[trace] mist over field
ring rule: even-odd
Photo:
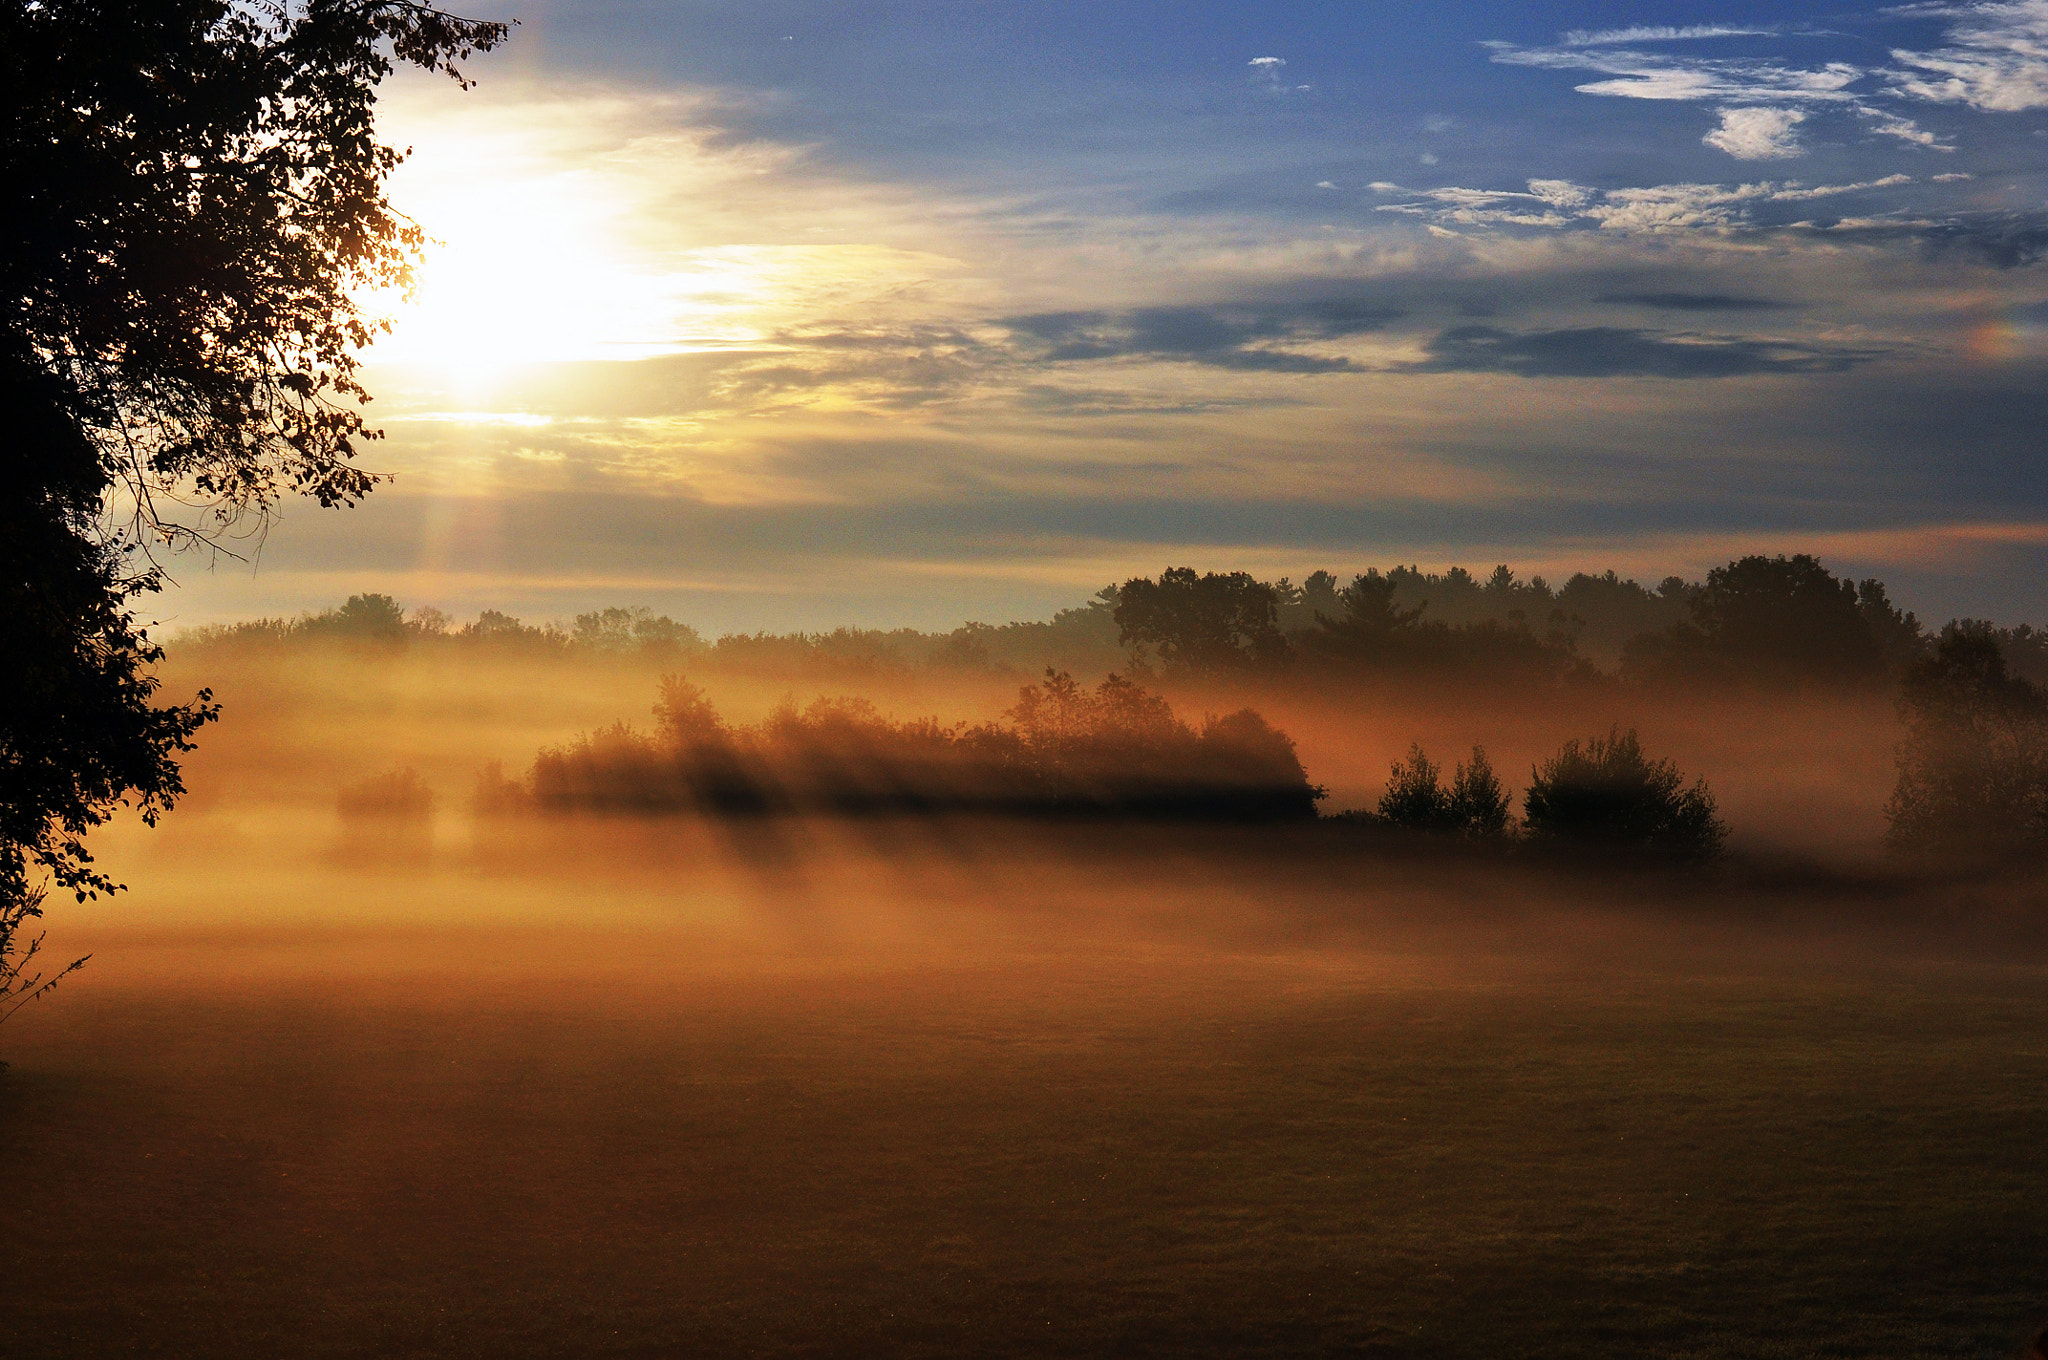
[[[1881,848],[1900,718],[1888,690],[1694,693],[1399,683],[1322,689],[1282,675],[1148,675],[1177,715],[1254,710],[1291,740],[1324,815],[1274,822],[945,812],[507,806],[538,760],[624,721],[651,735],[665,676],[684,676],[732,733],[786,731],[822,697],[887,723],[999,724],[1034,677],[1022,667],[734,651],[243,634],[174,643],[165,685],[211,684],[228,714],[187,761],[188,795],[161,827],[109,826],[94,850],[133,892],[52,913],[52,956],[95,955],[87,970],[12,1023],[0,1114],[18,1134],[5,1182],[25,1225],[8,1243],[8,1307],[71,1354],[118,1354],[144,1329],[167,1353],[372,1354],[1338,1354],[1470,1355],[1509,1317],[1520,1349],[1543,1355],[2010,1355],[2035,1321],[2048,1242],[2032,1210],[2048,1101],[2038,1016],[2048,993],[2048,920],[2036,878],[1910,871]],[[1411,742],[1450,757],[1481,743],[1514,787],[1562,742],[1622,725],[1710,787],[1732,829],[1728,858],[1707,870],[1504,856],[1337,819],[1380,799]]]

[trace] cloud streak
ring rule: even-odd
[[[1609,327],[1583,327],[1515,332],[1488,326],[1470,325],[1446,329],[1428,343],[1428,360],[1405,366],[1405,371],[1502,373],[1527,378],[1591,378],[1646,377],[1674,379],[1727,378],[1759,375],[1841,373],[1884,356],[1886,349],[1820,346],[1787,341]]]
[[[1696,50],[1701,43],[1811,36],[1762,27],[1711,25],[1630,27],[1565,33],[1551,45],[1486,42],[1495,63],[1549,70],[1586,72],[1602,77],[1573,87],[1580,93],[1601,97],[1712,104],[1722,123],[1702,140],[1738,159],[1779,159],[1801,154],[1803,147],[1789,135],[1791,125],[1821,111],[1845,111],[1861,117],[1869,131],[1924,149],[1951,151],[1953,145],[1900,111],[1900,105],[1952,105],[1995,114],[2048,108],[2048,0],[1986,0],[1982,3],[1912,5],[1891,11],[1891,16],[1947,20],[1940,43],[1927,49],[1892,48],[1888,64],[1835,60],[1802,63],[1767,55],[1713,55]]]
[[[1961,104],[1983,111],[2012,112],[2048,108],[2048,0],[2015,0],[2011,2],[1920,7],[1916,12],[1952,18],[1944,46],[1927,52],[1894,49],[1890,55],[1903,70],[1884,71],[1883,76],[1902,96],[1932,103]]]

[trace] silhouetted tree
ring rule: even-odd
[[[381,594],[358,594],[352,596],[338,608],[302,619],[300,630],[307,635],[397,646],[409,641],[415,631],[409,628],[404,607],[392,596]]]
[[[1664,630],[1688,618],[1691,590],[1678,578],[1668,578],[1655,592],[1610,570],[1598,574],[1574,573],[1557,592],[1555,608],[1570,629],[1575,642],[1590,653],[1617,660],[1632,637]]]
[[[1136,577],[1120,587],[1113,615],[1123,644],[1152,650],[1166,669],[1190,672],[1232,671],[1276,660],[1285,655],[1287,643],[1277,627],[1277,592],[1244,572],[1201,574],[1184,567],[1165,570],[1157,581]]]
[[[575,616],[570,636],[575,645],[586,650],[601,652],[624,652],[634,650],[671,654],[700,649],[704,644],[695,629],[677,622],[665,615],[656,616],[647,608],[611,607]]]
[[[1583,742],[1574,739],[1535,769],[1525,797],[1524,829],[1532,843],[1642,853],[1683,861],[1703,861],[1719,855],[1727,833],[1703,779],[1686,788],[1673,761],[1647,758],[1635,729]]]
[[[1835,686],[1874,683],[1886,674],[1886,650],[1872,629],[1874,621],[1887,630],[1888,642],[1906,620],[1879,616],[1883,588],[1861,595],[1855,582],[1836,578],[1810,555],[1748,556],[1711,571],[1703,587],[1690,598],[1691,620],[1662,633],[1635,638],[1624,652],[1623,674],[1642,680],[1757,684],[1775,687],[1808,683]]]
[[[1914,665],[1903,679],[1898,709],[1907,730],[1897,755],[1898,780],[1887,806],[1889,844],[1898,851],[1935,858],[1972,859],[2048,851],[2048,692],[2009,672],[1993,629],[1950,624],[1932,654]]]
[[[1456,769],[1449,799],[1450,818],[1457,830],[1476,838],[1496,838],[1506,835],[1512,828],[1511,798],[1490,763],[1483,747],[1474,745],[1470,762],[1461,762]]]
[[[1374,569],[1353,577],[1353,581],[1337,593],[1342,614],[1320,619],[1318,644],[1328,651],[1341,651],[1346,649],[1371,650],[1389,635],[1414,626],[1425,611],[1426,605],[1403,610],[1394,603],[1396,581]]]
[[[205,692],[191,705],[157,706],[148,667],[158,658],[131,606],[162,579],[134,550],[149,537],[188,542],[300,491],[327,505],[353,503],[375,480],[350,462],[365,427],[354,355],[375,329],[352,299],[363,286],[404,284],[424,235],[386,205],[382,185],[401,157],[376,141],[370,107],[393,58],[455,74],[454,61],[503,40],[504,25],[463,20],[402,0],[316,0],[302,7],[209,0],[0,0],[0,174],[9,207],[0,217],[0,396],[9,426],[0,454],[0,694],[0,909],[35,909],[27,874],[37,864],[77,893],[115,886],[90,868],[80,838],[126,799],[151,819],[180,793],[176,757],[213,712]],[[207,519],[177,520],[168,506],[202,505]]]
[[[1900,675],[1910,666],[1927,655],[1929,648],[1929,637],[1914,612],[1901,610],[1890,601],[1883,582],[1872,577],[1856,582],[1858,610],[1876,645],[1884,670],[1893,675]]]
[[[1385,823],[1419,831],[1436,831],[1448,829],[1449,817],[1448,798],[1440,783],[1441,766],[1429,759],[1418,744],[1412,744],[1407,759],[1392,764],[1387,784],[1375,809],[1376,816]]]
[[[1978,634],[1993,639],[2010,672],[2037,685],[2048,686],[2048,633],[2025,624],[2004,628],[1985,620],[1964,618],[1952,621],[1944,627],[1936,642],[1958,632]],[[1928,654],[1928,649],[1923,646],[1922,655]]]
[[[1471,761],[1458,764],[1449,790],[1441,785],[1441,767],[1429,758],[1418,744],[1412,744],[1407,758],[1392,765],[1388,783],[1374,812],[1382,823],[1416,831],[1459,834],[1476,839],[1498,839],[1509,831],[1511,819],[1510,800],[1481,746],[1474,746]]]

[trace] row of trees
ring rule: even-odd
[[[287,618],[270,618],[190,629],[177,640],[181,650],[274,649],[337,643],[374,656],[414,649],[455,648],[518,657],[631,656],[666,665],[684,659],[723,670],[844,677],[929,668],[1034,672],[1045,667],[1097,675],[1126,668],[1109,598],[1099,597],[1080,607],[1059,611],[1051,621],[990,625],[973,622],[946,633],[844,627],[817,633],[734,633],[707,640],[693,627],[644,608],[611,607],[574,616],[570,621],[533,624],[493,609],[464,624],[433,607],[408,609],[390,595],[358,594],[333,609]]]
[[[594,811],[749,816],[790,812],[1126,816],[1263,822],[1313,819],[1322,791],[1310,785],[1290,739],[1249,708],[1193,726],[1179,719],[1165,699],[1118,675],[1087,688],[1065,672],[1048,671],[1041,682],[1025,687],[1001,722],[947,726],[930,719],[901,722],[883,716],[864,698],[821,698],[801,709],[791,699],[758,725],[729,725],[697,687],[678,674],[663,677],[651,735],[620,724],[540,752],[522,780],[507,780],[492,770],[478,791],[477,809],[484,813]]]
[[[1258,673],[1293,666],[1324,674],[1339,671],[1564,681],[1593,679],[1600,673],[1579,647],[1589,620],[1566,605],[1585,609],[1603,622],[1602,635],[1612,641],[1618,620],[1654,625],[1621,638],[1616,673],[1624,682],[1855,686],[1886,683],[1927,652],[1933,641],[1916,617],[1892,604],[1881,581],[1837,579],[1814,557],[1748,556],[1711,571],[1699,585],[1668,577],[1654,593],[1614,576],[1575,576],[1558,595],[1539,580],[1523,584],[1503,565],[1483,584],[1458,568],[1438,578],[1407,569],[1362,572],[1341,588],[1327,573],[1315,573],[1303,587],[1258,581],[1247,573],[1200,573],[1181,567],[1119,586],[1113,611],[1120,638],[1135,654],[1167,671],[1189,674]],[[2021,629],[2011,639],[2022,652],[2038,645],[2031,629]],[[1549,605],[1539,619],[1529,605]]]
[[[1838,579],[1811,555],[1737,558],[1696,584],[1669,576],[1653,592],[1613,574],[1575,576],[1555,592],[1539,577],[1523,582],[1504,564],[1483,582],[1456,567],[1438,576],[1409,568],[1362,572],[1344,586],[1325,571],[1300,584],[1182,568],[1124,582],[1045,622],[964,625],[947,633],[843,628],[821,633],[731,634],[709,641],[688,625],[644,609],[609,608],[579,615],[567,624],[531,624],[490,609],[464,625],[431,607],[407,611],[388,595],[364,594],[322,613],[195,630],[183,639],[190,646],[274,645],[325,640],[392,648],[418,644],[477,646],[530,655],[645,654],[663,663],[690,656],[720,668],[844,675],[928,667],[1148,674],[1189,677],[1297,675],[1320,683],[1355,677],[1484,683],[1524,691],[1564,685],[1866,687],[1888,684],[1931,651],[1939,637],[1890,601],[1882,581]],[[1951,625],[1992,636],[2016,673],[2048,681],[2048,636],[2026,626],[2004,629],[1965,619]],[[1600,658],[1581,647],[1587,637],[1599,638]]]
[[[1290,740],[1249,709],[1192,728],[1159,696],[1116,674],[1091,689],[1050,669],[996,724],[946,725],[888,720],[863,698],[820,699],[803,709],[790,699],[757,726],[729,726],[697,687],[676,674],[663,677],[653,734],[622,724],[542,752],[520,781],[491,770],[479,787],[477,810],[703,811],[727,815],[794,810],[1044,812],[1279,820],[1313,817],[1322,792],[1309,783]],[[1890,846],[1915,860],[1957,863],[2033,859],[2048,851],[2048,691],[2009,670],[1995,628],[1951,625],[1902,679],[1896,785],[1887,806]],[[1393,767],[1375,808],[1337,814],[1338,821],[1463,841],[1600,849],[1681,862],[1709,861],[1721,852],[1729,831],[1704,780],[1687,783],[1672,760],[1649,757],[1632,729],[1567,744],[1533,769],[1517,818],[1512,795],[1478,746],[1449,775],[1417,745]],[[417,812],[430,798],[416,776],[352,786],[340,802],[344,820]]]

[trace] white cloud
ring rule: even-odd
[[[1735,185],[1686,183],[1599,190],[1561,180],[1531,180],[1526,191],[1486,190],[1453,186],[1411,191],[1391,183],[1377,182],[1370,187],[1381,194],[1407,194],[1411,201],[1379,205],[1377,211],[1434,219],[1429,228],[1435,233],[1439,224],[1560,228],[1580,224],[1620,233],[1655,234],[1703,230],[1732,230],[1748,225],[1748,205],[1772,202],[1800,202],[1897,187],[1914,182],[1910,176],[1892,175],[1873,180],[1842,184],[1807,185],[1797,181],[1762,181]]]
[[[1544,179],[1533,179],[1528,182],[1529,192],[1533,197],[1562,209],[1573,209],[1583,206],[1592,199],[1593,191],[1566,180]]]
[[[1775,186],[1765,183],[1734,186],[1684,183],[1608,191],[1599,203],[1590,206],[1581,214],[1608,231],[1662,235],[1673,231],[1732,227],[1739,222],[1738,203],[1769,197]]]
[[[1802,149],[1793,130],[1808,116],[1797,109],[1758,107],[1724,109],[1721,114],[1721,125],[1701,138],[1703,142],[1741,160],[1783,159],[1801,154]]]
[[[1643,25],[1567,32],[1552,46],[1526,46],[1500,41],[1485,43],[1496,63],[1562,71],[1585,71],[1602,77],[1575,86],[1576,91],[1593,96],[1718,104],[1722,123],[1702,140],[1740,159],[1774,159],[1799,153],[1791,124],[1821,109],[1846,109],[1869,120],[1871,131],[1921,149],[1951,151],[1950,143],[1882,104],[1903,100],[1963,105],[1983,111],[2010,112],[2048,108],[2048,0],[1967,0],[1899,7],[1891,13],[1949,20],[1940,45],[1929,51],[1893,50],[1890,65],[1862,65],[1840,61],[1804,65],[1762,56],[1713,56],[1694,50],[1664,51],[1657,46],[1731,37],[1772,37],[1782,31],[1769,27]]]
[[[1558,70],[1585,70],[1614,78],[1575,86],[1579,92],[1601,96],[1687,102],[1760,103],[1790,99],[1851,104],[1857,98],[1846,89],[1868,73],[1848,63],[1833,62],[1806,69],[1764,59],[1683,57],[1629,48],[1591,50],[1572,47],[1524,48],[1504,43],[1491,43],[1493,62]]]
[[[1795,181],[1788,181],[1784,185],[1772,188],[1767,197],[1772,201],[1803,201],[1829,197],[1875,189],[1896,187],[1912,183],[1912,177],[1900,173],[1868,181],[1839,185],[1804,186]]]
[[[1944,7],[1937,12],[1956,19],[1947,32],[1943,46],[1931,52],[1893,50],[1892,59],[1909,70],[1885,73],[1896,89],[1907,97],[1940,103],[1959,103],[1984,111],[2014,112],[2048,107],[2048,0],[2007,0],[1997,3],[1979,3]]]
[[[1935,134],[1919,127],[1913,120],[1878,109],[1860,106],[1857,112],[1872,121],[1872,130],[1882,135],[1891,136],[1907,143],[1945,152],[1953,152],[1954,146],[1943,141]]]
[[[1630,42],[1695,40],[1747,36],[1769,36],[1776,30],[1765,28],[1750,28],[1715,25],[1678,26],[1637,26],[1600,30],[1572,30],[1560,36],[1560,45],[1571,47],[1599,46]]]

